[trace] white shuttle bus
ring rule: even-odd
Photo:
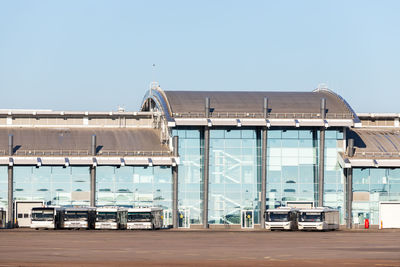
[[[96,215],[95,224],[95,229],[111,229],[115,230],[122,229],[126,229],[127,223],[127,210],[123,208],[117,207],[98,207],[97,209],[96,207],[96,212],[95,217]]]
[[[298,229],[301,230],[334,230],[339,229],[339,212],[338,210],[325,207],[315,207],[317,208],[306,209],[302,209],[299,211],[298,222]]]
[[[298,226],[297,221],[298,212],[299,210],[295,208],[287,207],[281,207],[279,208],[273,209],[269,209],[266,211],[265,218],[265,225],[266,229],[273,230],[297,230]]]
[[[149,207],[147,208],[132,208],[128,209],[127,229],[160,229],[163,225],[163,212],[162,208],[154,207]]]
[[[77,208],[71,207],[73,208],[64,208],[61,214],[61,228],[68,229],[94,229],[95,209],[93,208],[86,208],[88,207]]]
[[[55,229],[59,228],[60,224],[60,212],[61,212],[60,208],[56,207],[33,207],[31,211],[31,225],[30,227],[34,229]]]

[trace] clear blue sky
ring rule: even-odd
[[[320,83],[327,83],[329,87],[344,97],[357,112],[400,112],[400,1],[185,1],[0,1],[0,108],[24,108],[66,110],[115,110],[119,104],[129,110],[138,110],[143,96],[154,76],[164,90],[218,90],[311,91]],[[153,63],[157,64],[155,74],[151,71]]]

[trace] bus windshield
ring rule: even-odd
[[[82,221],[87,220],[88,216],[88,212],[84,211],[66,211],[65,214],[65,220],[77,220]]]
[[[117,219],[117,212],[97,212],[96,219],[96,221],[111,222],[115,222]]]
[[[54,217],[53,212],[53,210],[32,210],[32,220],[39,221],[53,221]]]
[[[318,212],[302,212],[300,218],[300,222],[323,222],[322,213]]]
[[[128,220],[129,222],[140,221],[151,221],[151,217],[152,217],[150,212],[129,212],[128,215]]]
[[[284,222],[288,221],[289,218],[288,213],[280,212],[268,212],[267,221],[272,222]]]

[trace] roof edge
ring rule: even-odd
[[[312,91],[315,92],[325,92],[332,95],[340,100],[345,106],[348,110],[349,112],[353,114],[353,119],[354,123],[359,123],[361,122],[356,113],[346,100],[341,96],[332,90],[331,90],[327,88],[318,88]]]

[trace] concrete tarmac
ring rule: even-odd
[[[173,231],[169,230],[147,231],[126,231],[48,230],[17,230],[0,230],[0,266],[153,266],[335,266],[400,266],[400,231],[344,231],[322,232],[278,232],[256,231]]]

